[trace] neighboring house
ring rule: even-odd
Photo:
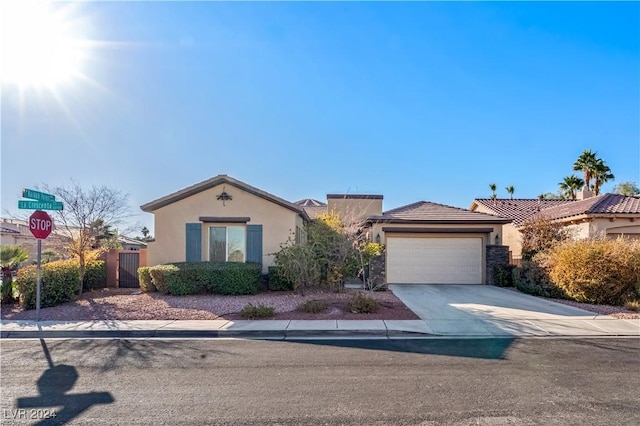
[[[122,247],[122,250],[138,251],[142,249],[147,249],[147,243],[136,239],[127,237],[128,236],[118,235],[118,241]]]
[[[0,245],[17,245],[26,249],[29,253],[29,258],[28,262],[36,261],[37,257],[37,241],[30,232],[27,220],[3,218],[0,221]],[[42,242],[42,250],[53,249],[64,257],[66,245],[69,239],[62,235],[55,230]]]
[[[509,246],[513,258],[518,259],[521,255],[521,231],[523,223],[530,218],[541,216],[559,222],[573,230],[572,234],[576,238],[587,238],[604,236],[614,238],[620,236],[628,238],[640,239],[640,197],[615,194],[602,194],[598,196],[592,196],[587,192],[583,192],[578,200],[495,199],[477,199],[472,202],[470,210],[503,216],[514,220],[503,228],[504,244]]]
[[[488,269],[494,257],[490,252],[502,233],[502,226],[511,220],[491,215],[424,201],[382,212],[383,195],[327,194],[327,203],[311,199],[305,199],[292,203],[225,175],[220,175],[141,206],[143,211],[153,213],[155,241],[148,243],[149,265],[185,261],[254,261],[263,263],[263,273],[273,262],[273,254],[291,237],[300,242],[303,226],[319,214],[335,211],[345,220],[362,222],[371,240],[385,243],[386,282],[391,283],[456,283],[487,284]]]

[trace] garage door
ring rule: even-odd
[[[439,238],[429,237],[415,238],[387,237],[387,283],[436,284],[482,284],[482,247],[482,238],[478,237],[458,238]]]

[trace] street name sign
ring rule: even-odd
[[[63,210],[63,203],[56,201],[40,201],[22,200],[18,200],[18,209],[45,210]]]
[[[24,188],[22,191],[22,197],[27,198],[32,200],[48,202],[55,202],[55,196],[51,194],[41,192],[30,189]]]

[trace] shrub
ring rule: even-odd
[[[69,261],[55,261],[41,266],[41,307],[49,307],[58,305],[72,300],[76,294],[80,286],[80,274],[77,262]],[[16,287],[19,293],[19,300],[21,305],[26,309],[34,309],[36,305],[36,266],[27,266],[19,270],[16,282]]]
[[[152,278],[150,272],[150,268],[146,266],[138,268],[138,272],[140,287],[142,292],[154,292],[158,290],[153,283]]]
[[[515,287],[519,290],[525,293],[538,296],[557,298],[561,298],[565,297],[562,291],[550,281],[547,270],[536,261],[523,261],[521,267],[516,267],[513,271],[513,282]]]
[[[149,268],[153,283],[160,292],[176,295],[188,295],[206,293],[211,293],[227,295],[236,295],[257,294],[260,282],[261,265],[256,263],[214,262],[183,262],[156,266]]]
[[[636,311],[636,312],[640,311],[640,300],[633,300],[631,301],[627,301],[624,306],[625,309],[632,311]]]
[[[260,304],[256,306],[252,304],[248,304],[241,310],[240,314],[242,318],[251,319],[268,318],[273,317],[275,313],[275,308],[271,307]]]
[[[505,265],[503,266],[499,266],[495,267],[494,272],[494,281],[496,286],[503,287],[513,287],[514,283],[513,282],[513,271],[516,266],[510,265]]]
[[[87,290],[92,290],[106,287],[107,271],[106,265],[105,261],[101,260],[93,260],[95,261],[88,262],[85,267],[85,273],[83,281],[83,288]],[[77,264],[77,260],[73,262]]]
[[[159,292],[167,294],[169,293],[168,281],[167,279],[169,275],[174,274],[179,270],[176,266],[169,264],[165,265],[159,265],[149,268],[149,272],[152,278],[153,284]]]
[[[620,238],[615,240],[591,240],[569,241],[554,247],[549,253],[549,275],[552,281],[566,293],[568,297],[580,302],[603,304],[622,305],[626,301],[637,297],[636,287],[640,281],[640,243]]]
[[[294,290],[294,285],[293,281],[287,279],[282,273],[280,268],[276,266],[270,266],[268,269],[268,289],[272,291],[290,291]]]
[[[348,300],[348,308],[350,312],[355,313],[362,313],[366,314],[375,313],[379,308],[379,303],[372,297],[360,292],[358,292]]]
[[[528,261],[532,260],[536,254],[545,252],[549,250],[559,243],[568,240],[571,236],[570,231],[560,223],[551,221],[543,216],[535,216],[524,222],[521,230],[522,236],[522,259]]]
[[[8,277],[4,277],[2,281],[1,289],[0,294],[1,292],[1,304],[9,304],[14,302],[14,284],[11,276],[9,273]]]
[[[323,301],[317,300],[309,300],[302,303],[298,306],[298,310],[309,313],[318,313],[326,311],[328,307],[327,303]]]

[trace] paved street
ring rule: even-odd
[[[43,416],[46,409],[55,410],[56,418],[51,424],[70,419],[72,424],[334,424],[401,424],[508,425],[550,424],[635,425],[640,423],[640,339],[539,339],[447,339],[290,341],[97,339],[93,340],[1,340],[2,392],[2,424],[28,424],[20,415]]]

